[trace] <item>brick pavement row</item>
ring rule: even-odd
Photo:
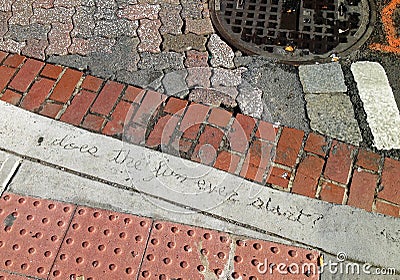
[[[54,201],[5,193],[0,200],[0,218],[6,225],[0,229],[0,279],[74,279],[216,279],[224,276],[233,279],[263,279],[267,273],[274,273],[274,279],[318,279],[319,252],[311,250],[237,236],[222,232],[106,210],[91,208]],[[261,266],[267,259],[270,264],[286,264],[287,274],[280,274],[275,270],[268,272]],[[300,273],[296,272],[296,266],[302,269]],[[303,268],[302,264],[307,264],[307,270]]]
[[[37,113],[96,132],[119,138],[132,143],[163,151],[218,168],[264,185],[286,191],[334,203],[344,204],[396,217],[400,217],[400,162],[368,150],[344,143],[312,132],[308,133],[292,128],[275,125],[247,116],[230,112],[218,107],[207,106],[108,80],[103,80],[72,69],[44,63],[18,55],[0,52],[0,99],[33,112]]]

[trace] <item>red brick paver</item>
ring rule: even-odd
[[[378,193],[378,197],[394,203],[400,205],[400,162],[389,158],[386,158],[384,162],[384,168],[382,174],[382,178],[381,185],[383,189]]]
[[[56,86],[51,96],[50,97],[52,100],[64,103],[68,101],[73,93],[77,85],[83,74],[83,73],[80,72],[75,70],[69,69],[67,69]]]
[[[372,203],[373,203],[378,176],[367,172],[362,170],[356,170],[353,175],[353,178],[350,189],[348,204],[349,205],[364,209],[368,211],[372,211]]]
[[[92,107],[91,108],[91,112],[100,114],[105,115],[105,116],[109,114],[113,108],[116,102],[124,87],[124,85],[122,84],[110,81],[104,86]]]
[[[28,59],[21,68],[17,74],[13,79],[9,85],[9,87],[13,89],[21,92],[25,92],[33,81],[37,75],[44,64],[43,62],[40,62],[36,60],[30,59]]]
[[[334,141],[331,148],[325,170],[324,174],[327,179],[333,180],[340,183],[347,184],[350,177],[350,175],[353,158],[354,147],[338,141]]]
[[[290,128],[284,128],[281,135],[278,143],[276,155],[275,162],[282,164],[289,167],[294,167],[299,152],[303,141],[304,132],[296,129]]]

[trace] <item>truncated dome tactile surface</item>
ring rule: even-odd
[[[59,248],[66,231],[75,206],[51,201],[42,200],[26,197],[22,197],[12,194],[6,194],[2,196],[0,203],[0,219],[1,223],[0,236],[0,269],[16,272],[24,275],[33,276],[40,278],[46,278]],[[6,276],[12,279],[19,279],[12,276]]]
[[[0,280],[24,280],[28,279],[28,278],[17,275],[9,274],[4,272],[0,272]]]
[[[251,280],[272,279],[288,279],[292,280],[299,279],[319,279],[318,272],[318,260],[319,254],[315,251],[269,242],[257,240],[236,240],[236,250],[234,258],[234,265],[235,271],[232,275],[232,279],[247,279]]]
[[[87,280],[104,279],[136,279],[140,263],[142,259],[151,226],[151,221],[150,219],[102,210],[79,207],[76,212],[51,272],[49,279],[74,279],[81,277]]]
[[[164,280],[169,279],[219,279],[229,262],[231,247],[231,240],[227,234],[215,231],[175,224],[167,222],[155,222],[145,255],[142,266],[139,279],[160,279]]]

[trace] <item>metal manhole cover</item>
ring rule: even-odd
[[[211,6],[213,23],[219,32],[231,45],[248,54],[256,54],[274,57],[281,60],[297,62],[323,59],[333,55],[338,55],[360,46],[366,40],[370,33],[369,26],[375,16],[370,4],[367,0],[212,0]]]

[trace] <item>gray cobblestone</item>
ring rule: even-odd
[[[11,39],[7,39],[3,40],[0,40],[0,49],[7,52],[18,53],[20,53],[22,49],[26,46],[26,43],[24,42],[18,42]]]
[[[187,0],[181,0],[181,4],[183,8],[182,11],[182,17],[185,19],[200,19],[202,18],[203,4],[201,1]]]
[[[50,9],[39,8],[33,9],[33,14],[30,20],[31,24],[35,23],[44,24],[44,25],[57,22],[66,24],[67,23],[71,23],[72,21],[72,17],[75,12],[75,8],[55,7]]]
[[[13,4],[12,5],[12,10],[13,14],[11,18],[9,20],[9,24],[11,24],[28,25],[29,23],[30,18],[32,17],[33,13],[32,2],[33,4],[34,0],[15,0]]]
[[[139,27],[137,32],[140,40],[138,47],[139,52],[145,52],[160,53],[160,46],[162,42],[161,36],[159,32],[159,28],[161,27],[161,20],[154,20],[142,19],[139,23]]]
[[[11,12],[5,12],[1,11],[0,14],[0,37],[2,37],[7,33],[9,28],[8,25],[8,20],[11,18],[12,14]]]
[[[171,52],[167,52],[156,54],[146,52],[140,54],[140,60],[138,64],[138,68],[141,69],[165,70],[179,70],[184,68],[183,59],[184,61],[184,55],[179,53]]]
[[[208,42],[207,47],[211,54],[211,60],[210,62],[213,67],[217,67],[232,68],[234,67],[233,59],[234,57],[234,53],[232,49],[217,35],[216,34],[212,34]]]
[[[12,8],[12,2],[13,4],[14,0],[0,0],[0,11],[9,12],[11,12]]]
[[[135,85],[144,88],[150,86],[148,85],[152,85],[152,89],[156,89],[160,87],[161,83],[161,80],[164,75],[162,71],[149,69],[144,69],[146,70],[140,70],[133,72],[126,71],[122,71],[118,72],[116,77],[119,81]]]
[[[88,38],[92,36],[93,34],[93,30],[95,27],[94,16],[93,18],[95,11],[96,7],[91,7],[81,6],[76,8],[76,12],[73,17],[74,28],[71,33],[72,38],[73,37],[78,36],[84,38]]]
[[[159,16],[162,23],[162,25],[160,29],[160,33],[162,34],[166,34],[167,33],[175,35],[180,34],[182,33],[183,21],[180,14],[182,7],[179,5],[166,4],[162,4],[161,9],[159,13]]]
[[[163,39],[164,39],[162,46],[163,51],[169,51],[182,52],[194,49],[195,50],[201,51],[205,51],[206,37],[189,33],[191,34],[183,34],[175,35],[167,34],[163,35]]]
[[[26,46],[22,49],[21,53],[26,56],[38,58],[44,60],[45,58],[45,50],[48,46],[48,42],[47,39],[39,39],[41,40],[35,39],[28,39],[26,42]]]
[[[46,55],[51,55],[55,54],[60,55],[67,55],[68,53],[68,49],[72,42],[71,41],[70,34],[69,34],[73,27],[73,25],[71,24],[65,24],[56,22],[52,24],[52,28],[50,31],[48,36],[49,40],[49,45],[46,50]]]
[[[246,85],[239,86],[239,93],[236,100],[240,109],[242,113],[256,118],[261,118],[264,110],[262,99],[263,92],[259,89],[253,87],[248,84],[244,84]],[[265,113],[268,114],[268,112]]]
[[[47,39],[47,35],[50,30],[50,25],[46,25],[35,23],[32,24],[24,26],[11,24],[9,26],[9,31],[7,35],[7,37],[8,37],[16,41],[23,42],[26,40],[33,39]]]

